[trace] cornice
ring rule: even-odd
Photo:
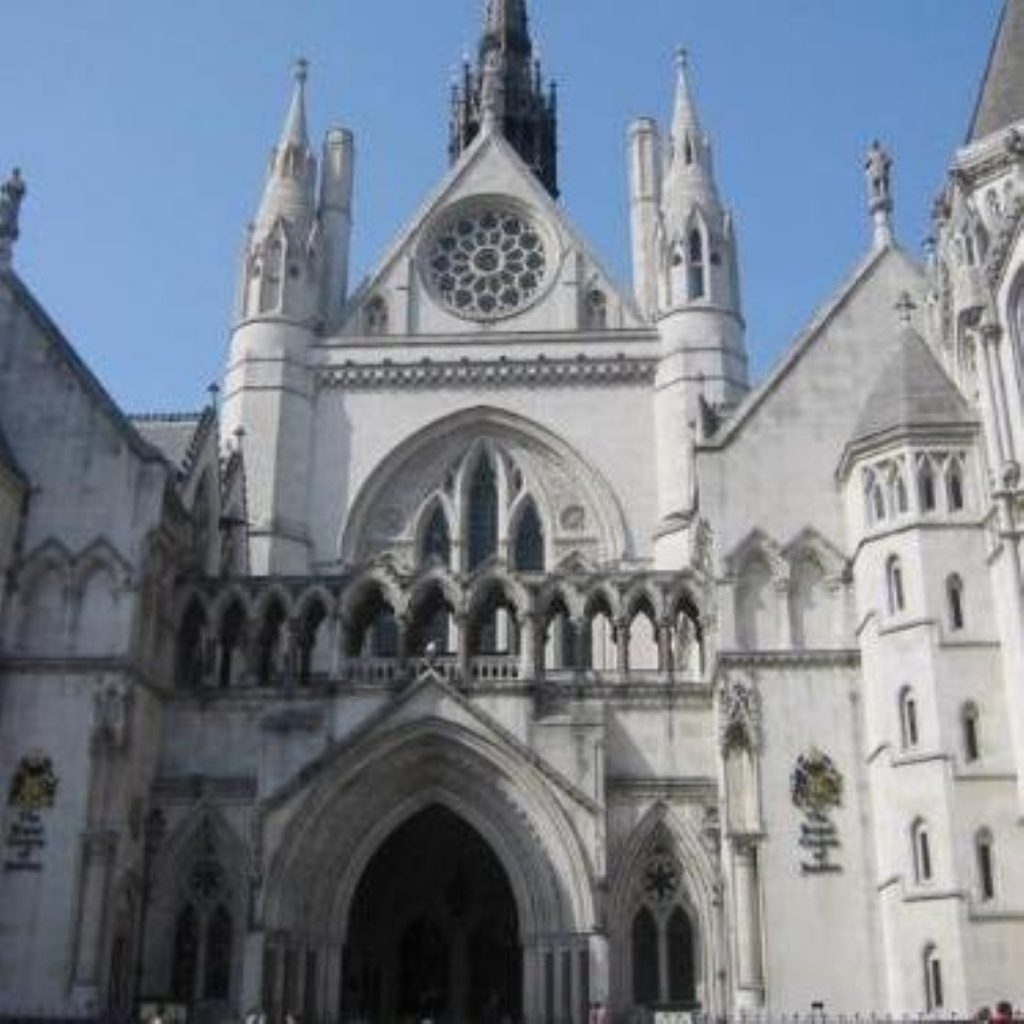
[[[713,674],[716,678],[729,668],[762,668],[825,667],[854,668],[860,666],[861,656],[860,651],[855,648],[819,649],[818,650],[804,649],[740,652],[742,651],[724,651],[719,653]]]
[[[389,359],[373,363],[356,363],[350,360],[343,365],[319,369],[316,375],[317,386],[353,390],[448,388],[502,386],[518,384],[533,386],[562,386],[567,385],[612,386],[653,383],[657,365],[656,358],[628,357],[620,353],[615,356],[594,358],[581,354],[573,358],[550,358],[510,359],[503,356],[494,360],[464,359],[436,361],[426,357],[417,362],[395,362]]]
[[[637,798],[681,800],[689,802],[706,803],[717,802],[718,788],[716,780],[712,778],[698,777],[666,779],[652,778],[619,777],[613,776],[608,778],[606,783],[609,794]]]

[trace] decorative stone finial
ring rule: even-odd
[[[0,270],[10,266],[13,244],[19,238],[19,217],[21,205],[27,190],[19,168],[14,168],[10,176],[0,187]]]
[[[296,60],[294,67],[294,77],[297,83],[301,84],[305,84],[308,78],[309,68],[309,62],[305,57],[301,57]]]
[[[682,46],[677,47],[675,56],[677,69],[681,72],[687,70],[689,63],[689,55],[687,49]]]
[[[874,248],[881,249],[892,243],[893,239],[891,216],[894,206],[893,202],[891,177],[892,159],[876,139],[869,149],[865,163],[865,171],[868,193],[868,207],[874,223]]]

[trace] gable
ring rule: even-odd
[[[642,323],[630,297],[619,289],[558,206],[506,140],[499,133],[485,133],[473,142],[347,305],[340,332],[343,337],[377,335],[460,335],[492,330],[523,333],[638,327]]]
[[[723,430],[698,450],[698,472],[703,514],[717,524],[719,551],[731,551],[757,525],[777,541],[791,537],[795,525],[811,528],[840,547],[844,531],[844,517],[835,475],[842,454],[853,433],[882,367],[889,362],[899,342],[898,317],[894,307],[904,291],[915,297],[923,309],[924,280],[919,268],[901,250],[890,248],[871,255],[786,354],[776,371],[746,400]]]

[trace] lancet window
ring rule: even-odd
[[[490,459],[481,454],[474,470],[469,491],[468,512],[468,556],[467,567],[471,572],[496,555],[498,534],[498,498],[497,483]]]
[[[705,269],[705,250],[704,241],[699,228],[694,227],[689,234],[687,246],[688,264],[688,298],[692,300],[704,298],[706,292]]]

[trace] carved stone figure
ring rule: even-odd
[[[19,216],[21,204],[27,191],[24,181],[18,168],[14,168],[9,178],[0,187],[0,241],[15,241],[19,236]]]

